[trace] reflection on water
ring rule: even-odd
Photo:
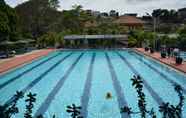
[[[105,100],[105,102],[101,103],[100,102],[100,107],[97,107],[98,112],[96,113],[93,112],[89,113],[91,117],[98,118],[104,118],[102,117],[112,118],[116,117],[121,114],[113,107],[115,106],[110,98],[109,100]]]

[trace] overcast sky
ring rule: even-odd
[[[161,8],[172,9],[176,9],[186,7],[186,0],[60,0],[60,9],[71,9],[72,5],[76,4],[80,4],[81,5],[86,9],[99,10],[97,11],[107,12],[113,9],[114,9],[120,12],[120,14],[129,13],[137,13],[140,15],[142,15],[146,13],[147,12],[151,13],[153,9]],[[16,5],[28,0],[5,0],[7,3],[13,7],[17,6]]]

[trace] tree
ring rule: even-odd
[[[8,17],[4,12],[0,11],[0,42],[4,40],[8,39],[8,36],[10,32],[10,26],[9,28],[8,21],[9,23]]]
[[[17,40],[18,34],[18,18],[16,13],[15,10],[7,5],[6,4],[4,1],[5,0],[1,0],[0,3],[0,41],[7,40]]]
[[[23,33],[31,33],[35,39],[40,36],[49,31],[58,31],[62,28],[60,23],[61,19],[61,12],[57,11],[58,5],[59,4],[58,0],[31,0],[19,5],[15,8],[20,18],[20,22],[21,28]]]
[[[79,15],[82,10],[83,7],[80,5],[75,4],[75,5],[72,6],[73,10],[78,14],[75,15]]]
[[[179,39],[178,44],[178,45],[181,49],[186,50],[186,26],[184,27],[178,30],[180,31],[178,31],[179,34],[178,41]]]
[[[61,22],[63,25],[65,30],[70,30],[72,34],[82,34],[85,29],[85,22],[91,20],[95,20],[92,17],[87,14],[86,13],[82,8],[84,8],[80,5],[73,5],[71,10],[65,11],[62,12],[63,16],[62,17],[62,22]]]
[[[5,5],[6,4],[4,0],[0,0],[0,4],[4,4]]]
[[[157,18],[161,20],[161,22],[168,23],[177,23],[179,21],[178,16],[178,12],[172,9],[171,10],[163,9],[156,9],[154,10],[153,11],[152,16],[155,18]]]
[[[50,6],[51,8],[55,9],[59,8],[59,1],[57,0],[49,0]]]
[[[133,37],[129,36],[128,40],[129,38],[128,42],[128,46],[131,47],[135,47],[137,44],[137,40]]]

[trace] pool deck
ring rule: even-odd
[[[37,59],[38,58],[46,55],[55,50],[53,49],[44,49],[40,50],[36,50],[28,53],[26,53],[22,55],[18,55],[12,58],[4,59],[0,59],[0,74],[6,73],[8,71],[15,68],[23,65],[32,61],[33,60]]]
[[[176,64],[175,62],[175,58],[169,57],[171,58],[164,58],[166,59],[162,58],[161,57],[161,56],[159,52],[156,52],[152,54],[149,52],[144,52],[146,51],[142,48],[135,48],[135,50],[145,55],[155,59],[161,62],[162,63],[163,63],[176,69],[184,73],[186,73],[186,62],[184,62],[180,65]]]

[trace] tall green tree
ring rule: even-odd
[[[186,26],[184,27],[179,29],[178,33],[179,33],[178,41],[179,39],[178,44],[178,45],[181,49],[186,50]]]
[[[56,28],[59,28],[60,24],[58,27],[56,27],[58,22],[61,18],[61,14],[57,9],[59,5],[59,1],[57,0],[30,0],[20,5],[19,5],[15,8],[20,18],[20,23],[23,33],[31,33],[33,37],[33,38],[37,39],[37,38],[45,33],[50,31],[54,31],[59,30]]]
[[[51,8],[55,9],[59,8],[59,0],[49,0],[50,6]]]
[[[17,40],[18,34],[18,18],[16,13],[14,9],[8,6],[4,1],[5,0],[1,0],[0,3],[0,41],[7,40]]]
[[[0,4],[5,4],[5,1],[4,0],[0,0]]]
[[[80,34],[82,33],[84,29],[84,24],[86,20],[87,22],[88,16],[84,11],[85,10],[83,10],[81,5],[73,5],[71,10],[67,11],[63,11],[62,13],[63,15],[62,20],[63,18],[62,23],[63,24],[65,29],[68,30],[70,30],[72,34]]]

